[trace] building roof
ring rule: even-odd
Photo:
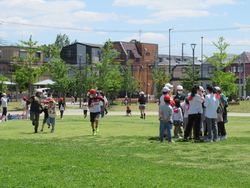
[[[34,85],[38,85],[36,86],[43,85],[48,85],[48,84],[52,85],[57,82],[54,82],[54,81],[50,79],[47,79],[33,84]]]
[[[126,49],[125,54],[127,50],[130,50],[133,54],[135,58],[142,58],[142,57],[138,52],[138,50],[135,44],[136,43],[126,42],[120,42],[120,43],[123,47],[125,51]]]
[[[104,47],[104,45],[100,44],[84,43],[78,42],[78,44],[80,44],[91,47],[100,48]]]
[[[0,81],[1,82],[2,82],[6,85],[16,85],[16,83],[8,81]]]

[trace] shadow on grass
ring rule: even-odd
[[[151,137],[147,140],[154,140],[159,141],[159,137],[155,136],[157,137]]]

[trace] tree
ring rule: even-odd
[[[55,83],[55,84],[49,86],[52,90],[56,91],[60,94],[58,95],[61,96],[65,97],[65,94],[69,91],[70,87],[71,84],[73,80],[70,78],[68,73],[70,68],[71,67],[67,64],[61,59],[57,59],[53,58],[51,62],[47,63],[46,66],[47,67],[49,71],[48,70],[49,75]]]
[[[36,56],[36,52],[41,50],[41,48],[37,47],[33,47],[37,45],[37,41],[32,41],[32,34],[29,39],[29,41],[25,41],[21,40],[19,41],[23,44],[21,45],[17,44],[19,48],[26,51],[27,53],[25,57],[21,57],[13,56],[12,59],[15,59],[19,61],[24,62],[24,65],[19,65],[21,64],[14,63],[13,66],[16,67],[16,71],[12,72],[14,76],[14,80],[15,80],[19,87],[20,92],[24,91],[28,89],[29,91],[29,95],[31,95],[32,88],[32,84],[44,73],[47,71],[46,67],[42,66],[38,66],[36,65],[40,58]]]
[[[246,82],[246,92],[250,92],[250,74],[248,77],[247,75]]]
[[[200,72],[199,74],[200,69],[195,69],[194,71],[195,71],[193,75],[193,63],[194,62],[189,61],[187,66],[185,66],[185,73],[187,76],[182,75],[180,78],[180,83],[186,90],[191,91],[194,85],[199,83],[198,79],[200,76]]]
[[[0,74],[0,92],[3,93],[6,91],[7,87],[4,83],[4,81],[9,81],[9,78],[6,77]]]
[[[234,57],[234,58],[227,60],[227,57],[226,48],[230,45],[224,42],[225,39],[222,37],[220,37],[218,43],[219,44],[213,43],[218,49],[220,53],[213,53],[213,57],[204,56],[210,64],[214,66],[213,76],[208,76],[206,77],[212,80],[212,85],[220,87],[224,94],[227,95],[237,96],[239,92],[239,86],[234,82],[239,78],[234,74],[236,73],[229,72],[225,72],[225,68],[233,63],[239,56],[239,55]]]
[[[160,98],[162,92],[161,92],[163,87],[164,87],[166,83],[169,83],[171,78],[171,74],[169,73],[168,72],[168,68],[165,64],[162,68],[156,68],[152,70],[152,75],[153,81],[156,87],[157,94],[157,98]]]
[[[112,63],[112,61],[116,58],[119,53],[114,50],[113,48],[113,44],[112,44],[109,39],[106,43],[104,48],[100,48],[102,49],[102,57],[100,62],[95,62],[94,64],[96,68],[96,69],[92,71],[98,71],[97,87],[105,93],[117,93],[121,90],[122,84],[122,78],[120,70],[120,66],[121,67],[119,62]]]

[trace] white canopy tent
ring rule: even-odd
[[[56,82],[50,79],[45,79],[47,80],[40,81],[33,84],[33,86],[45,86],[49,84],[52,85],[55,83],[56,83]]]

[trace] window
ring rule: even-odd
[[[182,73],[186,73],[186,68],[184,67],[182,67],[181,71]]]
[[[208,73],[211,74],[214,72],[214,67],[210,66],[208,68]]]
[[[71,50],[66,50],[66,57],[71,57]]]
[[[159,58],[159,62],[162,62],[163,59],[161,58]]]
[[[1,76],[3,73],[3,69],[4,68],[0,67],[0,72]]]
[[[237,71],[237,67],[235,66],[231,66],[231,70],[230,71],[234,73],[238,72]]]
[[[25,58],[27,53],[26,51],[22,50],[20,50],[19,58],[20,57],[21,58]]]
[[[41,58],[41,52],[36,52],[36,56],[37,58]]]
[[[244,72],[243,67],[244,66],[238,66],[238,73],[243,73]]]
[[[146,52],[146,56],[150,56],[150,53],[148,52]]]

